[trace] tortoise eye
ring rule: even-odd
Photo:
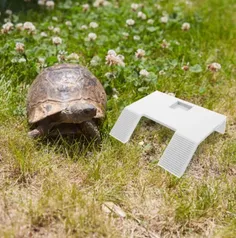
[[[91,109],[85,109],[84,112],[85,114],[89,114],[91,111]]]
[[[90,108],[88,108],[84,109],[84,113],[87,114],[92,114],[90,113],[96,112],[96,108],[92,107]]]

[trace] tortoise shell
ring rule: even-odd
[[[32,124],[36,123],[45,118],[60,112],[68,106],[72,106],[77,103],[88,103],[93,105],[97,108],[97,112],[94,118],[101,118],[105,116],[106,100],[106,94],[102,85],[96,77],[89,72],[86,68],[76,64],[60,64],[44,69],[36,78],[29,89],[27,100],[27,114],[29,123]]]

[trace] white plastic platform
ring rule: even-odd
[[[128,142],[141,117],[146,117],[158,123],[175,131],[174,135],[159,161],[158,165],[178,177],[181,177],[185,171],[189,163],[199,144],[204,140],[212,133],[216,131],[222,134],[225,132],[226,124],[226,116],[217,113],[177,98],[158,91],[155,91],[149,95],[125,107],[111,131],[110,135],[123,143]]]

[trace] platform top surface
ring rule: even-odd
[[[214,131],[217,126],[226,120],[226,118],[224,115],[217,113],[196,105],[177,98],[158,91],[155,91],[149,95],[137,101],[126,107],[126,108],[161,124],[181,134],[186,137],[190,137],[194,139],[199,140],[207,133],[208,134]]]

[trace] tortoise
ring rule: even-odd
[[[32,129],[28,134],[31,138],[36,138],[48,135],[54,135],[60,133],[64,135],[75,134],[79,132],[90,138],[95,138],[100,141],[100,133],[98,129],[99,121],[105,116],[106,102],[107,100],[105,91],[102,85],[96,77],[86,68],[77,64],[59,64],[47,68],[40,73],[33,82],[29,89],[27,97],[27,115],[29,124]]]

